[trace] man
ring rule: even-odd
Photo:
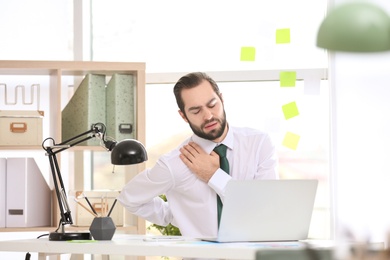
[[[177,148],[167,154],[161,156],[155,166],[136,175],[123,189],[118,199],[127,210],[155,224],[164,226],[171,223],[179,228],[183,236],[194,237],[216,237],[218,231],[217,208],[217,196],[223,203],[226,184],[232,179],[277,179],[278,175],[276,170],[277,162],[275,148],[267,134],[254,129],[233,127],[228,124],[224,108],[224,100],[215,81],[204,73],[198,72],[185,75],[174,85],[174,92],[179,109],[179,113],[183,120],[188,123],[194,134]],[[220,168],[220,156],[212,150],[221,143],[227,146],[227,157],[229,164],[228,174]],[[158,197],[165,193],[168,203]],[[246,116],[250,117],[249,112]]]

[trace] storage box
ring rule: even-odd
[[[98,216],[102,216],[107,215],[111,208],[120,191],[69,191],[68,197],[74,226],[90,226],[94,218],[94,216],[83,207],[91,209],[88,203],[84,197],[87,197],[92,206],[98,215]],[[123,207],[120,203],[116,203],[110,215],[116,226],[123,226]],[[79,205],[74,199],[76,198],[78,202],[84,205],[84,207]]]
[[[115,140],[120,141],[124,139],[133,139],[135,136],[135,98],[134,94],[135,90],[135,76],[124,74],[114,74],[107,85],[106,92],[107,109],[106,114],[107,130],[107,134],[115,139]]]
[[[44,115],[43,111],[9,110],[0,110],[0,145],[41,145],[43,137],[42,132],[42,120]]]
[[[82,81],[76,90],[69,102],[62,111],[62,142],[63,142],[81,134],[91,129],[92,124],[99,123],[106,124],[106,94],[105,90],[106,86],[105,79],[105,75],[87,74]],[[81,145],[99,145],[99,140],[95,139],[91,139],[80,144]]]

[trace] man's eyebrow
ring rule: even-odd
[[[188,111],[193,111],[201,109],[202,106],[196,106],[188,108]],[[206,105],[208,106],[212,104],[213,103],[215,103],[217,99],[215,98],[213,98],[209,101],[208,101]]]
[[[187,110],[190,111],[198,110],[202,107],[200,106],[193,106],[195,107],[191,107]]]
[[[217,102],[217,98],[214,98],[210,100],[207,104],[208,105],[210,105]]]

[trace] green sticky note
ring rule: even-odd
[[[285,135],[284,139],[282,143],[282,145],[291,149],[296,150],[300,139],[300,136],[296,134],[289,132],[288,131]]]
[[[280,87],[295,87],[296,83],[296,72],[288,71],[283,71],[285,72],[280,72],[279,78],[280,80]]]
[[[283,44],[290,43],[290,29],[286,28],[282,29],[277,29],[276,32],[276,44]]]
[[[241,61],[255,61],[255,57],[256,51],[255,47],[241,47],[241,51],[240,58]]]
[[[292,102],[287,104],[286,104],[282,106],[282,110],[285,118],[287,120],[294,117],[299,115],[299,112],[297,107],[296,102]]]

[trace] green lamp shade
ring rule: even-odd
[[[126,139],[117,143],[116,145],[111,152],[111,163],[115,165],[126,165],[142,163],[148,159],[146,150],[142,143],[136,140],[132,139]]]
[[[390,50],[390,17],[379,7],[369,3],[361,2],[354,2],[341,5],[331,10],[320,26],[317,36],[317,46],[326,49],[335,51],[356,52],[377,52]]]

